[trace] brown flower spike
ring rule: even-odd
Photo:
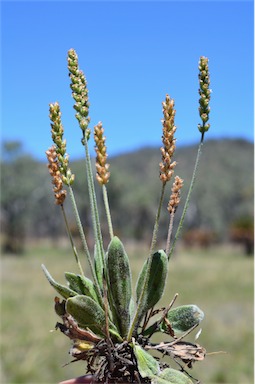
[[[97,172],[96,177],[100,185],[102,185],[106,184],[109,180],[110,175],[109,168],[109,164],[106,163],[107,157],[105,141],[106,139],[104,135],[103,137],[104,130],[100,121],[94,128],[94,138],[96,145],[95,144],[96,158],[96,168]]]
[[[211,95],[211,91],[209,87],[210,85],[210,76],[208,64],[209,59],[203,56],[201,56],[199,62],[199,93],[200,97],[199,102],[199,114],[201,118],[202,121],[202,125],[198,123],[198,128],[201,133],[203,134],[207,131],[209,130],[210,126],[209,122],[208,124],[210,109],[209,104]]]
[[[67,192],[61,188],[63,188],[63,183],[60,171],[59,170],[58,158],[55,145],[52,145],[46,152],[47,158],[49,163],[48,166],[49,172],[52,177],[52,184],[54,185],[53,192],[54,190],[55,199],[55,203],[58,205],[63,205]]]
[[[163,130],[162,141],[165,147],[161,147],[162,161],[159,165],[160,167],[160,178],[163,183],[164,184],[170,180],[173,174],[173,170],[177,163],[175,161],[171,162],[175,149],[176,145],[175,144],[176,139],[174,139],[174,134],[176,130],[176,126],[174,124],[174,120],[176,112],[174,108],[174,100],[169,97],[169,95],[166,95],[165,102],[162,103],[163,109],[164,118],[162,121],[163,126]]]
[[[172,192],[168,205],[168,208],[167,208],[170,214],[175,212],[180,202],[180,191],[183,185],[183,180],[178,176],[176,176],[171,190]]]
[[[56,102],[49,105],[50,115],[49,115],[51,122],[51,132],[53,141],[55,145],[54,148],[55,148],[58,164],[58,169],[62,176],[63,183],[67,185],[71,185],[74,181],[75,176],[72,173],[69,167],[68,168],[69,162],[69,157],[66,151],[66,142],[63,138],[64,131],[61,119],[61,114],[60,107],[59,103]]]

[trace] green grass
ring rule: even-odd
[[[207,251],[195,250],[188,251],[180,249],[170,262],[168,280],[164,298],[160,305],[168,304],[176,292],[180,294],[175,305],[195,303],[205,312],[205,318],[202,324],[203,331],[198,341],[209,352],[225,351],[226,354],[208,355],[204,361],[196,363],[191,373],[206,384],[216,383],[247,384],[253,383],[253,260],[242,255],[239,249],[213,248]],[[78,272],[71,251],[54,247],[41,246],[36,248],[32,248],[23,257],[2,257],[1,296],[1,346],[2,374],[1,383],[55,383],[84,373],[84,363],[80,362],[61,367],[71,360],[68,354],[71,342],[59,332],[50,332],[58,319],[53,309],[55,292],[43,275],[40,264],[44,263],[55,279],[64,283],[64,271]],[[144,248],[126,247],[130,256],[134,282],[145,258]]]

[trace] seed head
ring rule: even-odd
[[[163,130],[162,141],[164,146],[162,148],[161,146],[162,162],[159,164],[160,168],[160,179],[164,184],[171,179],[173,172],[174,167],[176,166],[176,161],[172,162],[172,157],[174,153],[176,145],[175,144],[176,139],[174,139],[174,134],[176,130],[176,126],[174,124],[174,120],[176,111],[174,109],[174,100],[169,97],[169,95],[166,95],[165,102],[162,102],[164,119],[162,120]]]
[[[55,143],[55,150],[57,155],[58,165],[58,169],[62,176],[62,181],[67,185],[71,185],[74,180],[74,176],[71,172],[70,168],[68,167],[69,163],[69,157],[66,152],[66,140],[63,140],[63,135],[64,131],[63,126],[61,120],[61,113],[59,103],[50,103],[50,114],[49,116],[52,122],[51,125],[51,130],[53,142]]]
[[[52,177],[52,184],[54,185],[53,189],[55,197],[55,203],[58,205],[63,205],[64,201],[66,197],[66,191],[62,189],[63,187],[63,183],[60,170],[59,169],[58,156],[56,151],[56,147],[57,146],[53,145],[46,151],[46,155],[48,160],[48,166],[49,172]]]
[[[209,89],[210,83],[210,77],[208,63],[208,58],[201,56],[199,62],[199,76],[198,74],[199,80],[199,87],[200,87],[198,91],[200,96],[199,103],[199,109],[198,107],[200,118],[201,116],[202,124],[198,124],[198,128],[201,133],[203,134],[210,129],[210,125],[208,122],[209,118],[210,108],[209,106],[211,90]]]
[[[175,212],[180,202],[180,191],[183,185],[183,180],[178,176],[176,176],[171,190],[172,192],[168,205],[168,210],[170,214],[173,212]]]
[[[96,157],[96,168],[97,172],[96,177],[100,185],[106,184],[109,180],[110,175],[109,168],[109,164],[106,163],[107,157],[106,147],[105,142],[106,139],[104,135],[103,137],[104,130],[100,121],[94,128],[94,134]]]
[[[68,52],[68,64],[69,74],[71,81],[70,87],[72,90],[72,96],[75,101],[74,108],[76,111],[76,117],[83,132],[88,140],[90,133],[88,126],[90,121],[90,117],[88,117],[89,111],[88,92],[87,88],[87,84],[85,76],[82,70],[79,69],[78,62],[78,57],[74,49],[70,49]]]

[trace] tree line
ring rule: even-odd
[[[192,197],[183,230],[183,239],[188,244],[193,241],[205,246],[213,242],[233,240],[245,243],[249,254],[253,248],[253,144],[244,140],[210,140],[205,144],[206,148],[202,156],[196,185]],[[1,164],[1,217],[2,237],[1,244],[4,252],[21,253],[26,243],[32,239],[50,239],[54,241],[66,234],[61,212],[54,202],[50,177],[47,168],[47,161],[42,163],[23,151],[22,142],[3,142]],[[134,152],[123,154],[109,159],[111,176],[107,186],[113,223],[116,234],[124,238],[139,241],[150,241],[160,190],[159,171],[160,153],[158,148],[145,148]],[[92,230],[88,194],[86,187],[86,173],[83,159],[69,163],[76,176],[73,187],[82,221],[86,232],[89,238]],[[180,216],[192,173],[195,158],[196,146],[191,145],[186,147],[177,148],[176,155],[177,166],[175,171],[184,181],[180,205],[176,214],[176,224]],[[165,239],[167,232],[169,217],[165,209],[160,224],[160,236]],[[76,225],[70,204],[67,200],[67,211],[73,235],[77,235]],[[107,232],[107,227],[100,190],[98,187],[98,200],[101,208],[102,230]],[[171,184],[166,195],[164,204],[166,208],[171,191]]]

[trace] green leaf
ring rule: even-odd
[[[108,289],[111,295],[110,303],[113,313],[117,318],[118,323],[121,334],[124,338],[126,336],[129,328],[130,322],[130,303],[132,294],[131,281],[131,272],[128,257],[126,253],[123,245],[119,238],[115,236],[111,241],[108,248],[106,263],[107,268],[108,280]]]
[[[162,296],[164,291],[166,281],[168,266],[168,261],[167,256],[163,250],[159,250],[153,254],[149,274],[149,278],[145,293],[143,307],[141,312],[143,314],[158,303]],[[142,269],[137,282],[136,289],[137,303],[141,295],[145,277],[147,270],[147,260]]]
[[[135,311],[135,302],[132,296],[131,298],[129,309],[131,319],[134,315]]]
[[[185,332],[194,326],[199,324],[204,318],[204,314],[202,310],[196,305],[191,304],[187,305],[180,306],[170,310],[167,315],[167,319],[170,321],[171,326],[175,333],[181,333]],[[167,332],[167,326],[165,323],[161,323],[160,328],[161,332]]]
[[[44,265],[42,265],[42,269],[43,269],[45,275],[49,282],[60,295],[66,299],[73,296],[77,295],[77,292],[63,285],[56,282],[52,277]]]
[[[137,362],[139,372],[142,378],[146,377],[151,378],[159,374],[160,370],[157,360],[141,347],[138,345],[134,344],[133,346],[134,352]]]
[[[105,336],[105,313],[98,303],[97,304],[94,300],[87,296],[82,295],[78,295],[68,299],[66,303],[66,311],[71,314],[81,327],[85,328],[87,327],[97,334],[101,336]],[[119,340],[123,340],[118,333],[116,328],[114,324],[109,320],[109,332]]]
[[[84,276],[73,274],[75,273],[65,272],[65,277],[69,284],[69,288],[80,294],[91,297],[94,301],[98,302],[98,300],[94,284],[93,283],[90,279]]]
[[[152,382],[152,384],[193,384],[193,383],[190,378],[189,378],[183,373],[177,370],[171,368],[167,368],[163,370],[158,377],[153,377]]]

